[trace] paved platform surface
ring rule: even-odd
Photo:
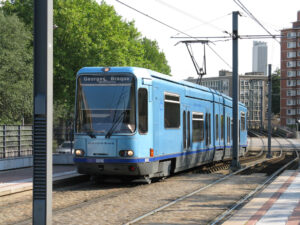
[[[16,169],[14,170],[0,171],[0,196],[32,189],[32,184],[33,168],[31,167],[29,168]],[[77,176],[79,175],[76,170],[75,166],[71,165],[54,165],[53,168],[53,181],[72,177]]]
[[[223,224],[226,225],[241,225],[239,224],[248,225],[296,225],[300,224],[300,169],[296,170],[290,170],[286,171],[278,177],[265,189],[257,196],[254,198],[240,210],[236,214]]]

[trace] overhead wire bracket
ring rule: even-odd
[[[206,74],[206,58],[205,45],[208,44],[209,41],[207,40],[189,40],[187,41],[181,41],[177,43],[184,43],[186,46],[193,63],[194,66],[197,74],[199,76],[197,80],[197,84],[200,84],[203,76]],[[199,66],[194,56],[194,54],[192,48],[192,44],[194,44],[195,43],[199,43],[203,44],[203,62],[202,67]]]

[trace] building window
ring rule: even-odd
[[[287,71],[287,76],[290,77],[295,77],[296,75],[296,71]]]
[[[297,89],[297,95],[300,95],[300,89]]]
[[[293,118],[287,118],[287,124],[290,125],[295,124],[295,119]]]
[[[297,76],[300,76],[300,70],[297,71]]]
[[[287,42],[287,48],[296,48],[296,42]]]
[[[298,32],[298,37],[300,37],[300,32]]]
[[[298,42],[298,47],[300,47],[300,42]]]
[[[138,91],[138,116],[139,123],[138,125],[139,129],[139,133],[144,134],[148,132],[148,94],[147,89],[143,88],[140,88]]]
[[[299,115],[300,113],[300,108],[297,108],[297,115]]]
[[[294,99],[288,99],[287,101],[287,105],[291,106],[292,105],[296,105],[296,100]]]
[[[297,32],[288,32],[287,34],[287,38],[295,38],[297,34],[295,33]]]
[[[297,85],[300,85],[300,80],[297,80]]]
[[[287,90],[287,96],[296,96],[296,91],[294,90]]]
[[[297,99],[297,105],[300,105],[300,99]]]
[[[296,80],[287,80],[287,86],[289,87],[296,86]]]
[[[300,67],[300,61],[297,61],[297,66]]]
[[[287,115],[296,115],[296,110],[294,109],[287,109]]]
[[[300,57],[300,51],[298,51],[297,54],[298,57]]]
[[[165,95],[164,105],[165,109],[164,114],[164,124],[165,128],[179,128],[180,126],[180,99],[179,95],[175,94],[167,93]]]
[[[192,142],[200,142],[204,140],[204,117],[203,113],[192,112]]]
[[[288,68],[292,67],[296,67],[296,61],[288,61],[286,65]]]
[[[296,56],[296,51],[290,51],[292,52],[287,52],[287,58],[295,58]]]

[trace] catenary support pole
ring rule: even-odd
[[[52,224],[52,120],[53,80],[53,0],[34,0],[34,123],[33,156],[33,210],[32,223],[35,225],[48,225]]]
[[[272,71],[271,72],[272,67],[270,63],[268,66],[268,149],[267,158],[271,158],[272,157],[271,152],[271,134],[272,130],[271,125],[272,105],[272,79],[271,75]]]
[[[233,99],[233,126],[232,137],[233,145],[232,162],[231,166],[232,170],[236,170],[240,168],[239,157],[239,121],[238,104],[239,86],[238,65],[238,20],[239,12],[234,10],[233,15],[233,24],[232,39],[233,45],[232,43],[233,49],[233,74],[232,79],[233,87],[233,91],[232,95]]]

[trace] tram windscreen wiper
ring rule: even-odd
[[[115,120],[112,125],[111,127],[105,136],[105,138],[110,138],[113,133],[119,124],[123,119],[126,112],[126,110],[123,110]]]
[[[92,138],[96,138],[96,135],[94,134],[92,129],[88,129],[90,130],[87,130],[87,134]]]

